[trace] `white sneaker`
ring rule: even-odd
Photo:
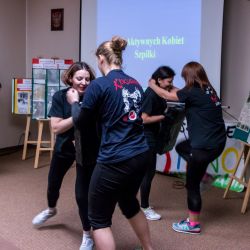
[[[159,220],[161,219],[161,215],[155,212],[152,208],[153,207],[150,207],[146,208],[142,208],[142,212],[143,211],[145,215],[148,220]]]
[[[84,234],[83,233],[83,237],[81,245],[79,249],[80,250],[93,250],[94,244],[93,240],[90,235]]]
[[[44,210],[37,215],[33,218],[32,223],[35,226],[39,226],[43,224],[45,222],[50,218],[56,215],[57,211],[56,208],[52,209],[46,208],[48,209]]]

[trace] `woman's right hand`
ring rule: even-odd
[[[151,88],[156,85],[156,81],[155,80],[151,78],[150,80],[149,78],[148,85],[150,88]]]
[[[67,91],[67,100],[69,104],[73,104],[75,102],[79,102],[79,95],[77,91],[75,89],[71,88]]]

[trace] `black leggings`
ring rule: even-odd
[[[151,184],[153,179],[155,175],[156,165],[156,153],[154,149],[150,148],[150,149],[148,152],[148,156],[147,169],[141,185],[140,190],[141,202],[141,206],[142,208],[146,208],[149,207],[149,197],[151,188]]]
[[[200,183],[204,175],[209,164],[218,157],[222,152],[224,148],[225,144],[218,145],[218,147],[214,149],[195,149],[191,147],[189,139],[178,144],[175,149],[176,149],[177,153],[187,161],[186,185],[187,190],[187,194],[188,210],[195,212],[200,212],[201,210],[202,204],[200,192]]]
[[[48,183],[47,194],[48,206],[52,208],[56,207],[57,201],[59,197],[60,190],[62,183],[63,179],[65,175],[72,165],[75,159],[74,157],[68,157],[62,156],[56,153],[54,153],[51,161],[50,168],[48,176]]]
[[[55,153],[54,153],[51,161],[49,173],[48,178],[48,185],[47,194],[48,206],[52,208],[56,206],[59,196],[60,190],[62,183],[63,179],[65,175],[72,165],[75,159],[72,157],[64,157]],[[91,176],[93,170],[93,166],[81,166],[77,164],[76,169],[76,177],[75,190],[76,200],[78,205],[79,213],[83,228],[86,231],[90,230],[90,226],[88,218],[88,189]]]
[[[76,200],[78,205],[79,213],[84,231],[89,231],[91,228],[90,223],[88,217],[88,195],[89,185],[91,177],[95,164],[94,165],[82,166],[78,164],[77,163],[76,168],[77,175],[76,178],[75,190]]]

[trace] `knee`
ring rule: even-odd
[[[129,219],[135,216],[140,210],[140,206],[138,200],[135,198],[129,201],[119,201],[118,203],[121,210],[124,216],[128,219]]]

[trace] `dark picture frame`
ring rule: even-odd
[[[64,27],[64,9],[51,9],[51,31],[62,31]]]

